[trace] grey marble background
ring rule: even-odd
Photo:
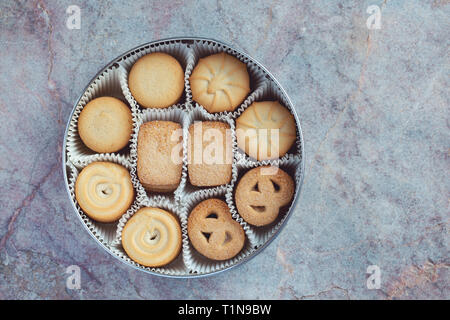
[[[107,1],[61,0],[17,1],[7,0],[0,3],[0,299],[35,298],[82,299],[176,299],[337,299],[449,299],[449,222],[450,178],[449,62],[450,5],[448,0],[290,1]],[[213,277],[185,280],[159,278],[131,269],[102,250],[84,229],[73,211],[65,190],[61,166],[62,136],[73,105],[87,83],[101,67],[118,55],[144,42],[179,35],[205,36],[228,42],[258,59],[280,80],[296,106],[303,128],[306,152],[306,175],[301,195],[294,213],[280,236],[262,253],[245,265]],[[66,289],[66,267],[74,264],[81,267],[81,290]],[[81,10],[81,30],[68,30],[66,7],[77,4]],[[369,30],[366,25],[368,5],[378,5],[381,11],[381,29]],[[381,271],[381,289],[369,290],[366,285],[368,265],[378,265]]]

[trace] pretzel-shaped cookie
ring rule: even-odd
[[[272,223],[277,217],[281,208],[289,203],[292,199],[294,192],[294,183],[292,178],[284,171],[276,167],[265,166],[255,168],[247,172],[240,180],[237,186],[235,196],[236,205],[239,213],[247,223],[257,226],[263,226]]]
[[[190,214],[188,220],[188,235],[192,244],[197,251],[208,258],[215,260],[226,260],[235,256],[240,252],[244,245],[245,239],[245,234],[243,229],[240,224],[233,219],[227,205],[224,201],[217,199],[209,199],[202,202],[195,207]]]

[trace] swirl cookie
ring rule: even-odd
[[[166,108],[176,103],[180,98],[184,90],[184,72],[180,64],[176,59],[169,55],[161,52],[157,52],[148,54],[138,59],[133,66],[130,71],[128,80],[129,84],[129,88],[133,96],[142,107],[149,108]]]
[[[78,121],[78,130],[81,139],[86,146],[94,151],[101,153],[108,153],[118,151],[127,145],[132,133],[132,116],[130,108],[120,100],[112,97],[100,97],[89,102],[83,109],[80,114]]]
[[[157,267],[165,265],[174,260],[178,255],[181,249],[182,241],[181,228],[177,219],[170,213],[164,210],[157,208],[146,207],[138,210],[127,222],[122,231],[122,246],[130,258],[144,266],[153,267]]]
[[[226,111],[232,111],[243,102],[250,91],[250,78],[245,64],[236,58],[223,52],[200,59],[197,65],[194,69],[190,78],[193,99],[211,113]]]
[[[132,204],[134,197],[134,190],[132,184],[130,175],[127,169],[121,165],[109,162],[93,162],[84,168],[80,173],[77,178],[75,186],[75,194],[77,202],[83,211],[92,219],[101,222],[112,222],[118,220],[127,210]]]
[[[200,203],[193,209],[188,218],[188,235],[192,244],[197,251],[208,258],[215,260],[225,260],[235,257],[242,249],[245,242],[245,234],[243,229],[240,224],[233,219],[227,205],[224,201],[217,199],[208,199]]]
[[[293,144],[296,139],[296,126],[294,117],[289,110],[276,101],[266,101],[262,102],[254,102],[236,119],[236,134],[238,147],[246,152],[246,154],[260,161],[279,158],[286,154]]]
[[[279,214],[280,208],[289,204],[293,197],[294,191],[294,181],[287,173],[279,168],[271,166],[264,166],[252,169],[246,173],[239,181],[235,193],[235,200],[238,212],[243,219],[250,224],[257,226],[262,226],[270,224],[276,219]]]

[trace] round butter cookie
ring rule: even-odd
[[[176,59],[169,55],[164,53],[157,52],[148,54],[138,59],[132,67],[128,77],[129,84],[129,88],[133,96],[142,107],[149,108],[165,108],[177,103],[182,95],[184,88],[184,72],[180,64]]]
[[[100,97],[89,102],[81,111],[78,121],[78,129],[80,137],[86,146],[94,151],[101,153],[106,153],[115,152],[125,147],[128,143],[132,133],[133,125],[132,116],[130,108],[123,102],[117,98],[109,97]]]
[[[133,202],[134,196],[134,190],[132,184],[130,175],[127,169],[121,165],[109,162],[94,162],[83,168],[77,178],[75,186],[75,194],[77,202],[83,211],[92,219],[101,222],[112,222],[117,220],[126,212]]]
[[[262,166],[250,170],[239,180],[235,194],[235,200],[237,209],[240,216],[248,223],[257,226],[263,226],[272,223],[279,215],[280,208],[289,204],[293,197],[294,191],[294,181],[287,173],[278,167],[270,166]]]
[[[169,212],[158,208],[145,207],[138,210],[127,222],[122,231],[122,246],[130,258],[144,266],[153,267],[157,267],[165,265],[174,260],[180,252],[182,244],[182,237],[180,224],[176,218]]]
[[[188,235],[192,244],[197,251],[208,258],[215,260],[225,260],[230,259],[237,255],[243,248],[245,241],[245,234],[241,225],[233,219],[226,203],[219,199],[209,199],[201,202],[191,212],[188,219]]]
[[[286,154],[296,140],[296,126],[294,117],[289,110],[276,101],[266,101],[262,102],[254,102],[236,119],[236,134],[238,147],[246,152],[246,154],[260,161],[279,158]]]
[[[190,82],[193,99],[211,113],[226,111],[234,111],[244,100],[250,91],[250,80],[245,63],[230,55],[223,52],[208,56],[199,60],[190,77]]]

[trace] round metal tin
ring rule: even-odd
[[[75,213],[81,223],[95,241],[107,252],[120,261],[135,269],[157,276],[171,278],[196,278],[214,275],[236,267],[250,260],[264,250],[278,235],[282,230],[288,221],[294,209],[297,204],[304,178],[305,161],[304,142],[300,122],[294,106],[292,102],[284,89],[274,76],[259,62],[244,52],[224,42],[212,39],[199,37],[173,37],[145,43],[130,50],[122,54],[111,61],[98,72],[89,82],[84,89],[75,103],[66,125],[62,151],[62,167],[66,190]],[[296,188],[295,193],[297,196],[293,201],[284,221],[277,231],[262,245],[251,254],[234,264],[218,271],[202,274],[174,275],[169,275],[142,269],[123,260],[111,252],[105,245],[101,243],[89,229],[83,221],[70,195],[67,168],[66,162],[67,158],[66,145],[70,121],[72,118],[76,108],[84,93],[92,82],[105,70],[119,61],[125,56],[143,47],[151,45],[157,45],[169,41],[179,41],[189,43],[196,41],[206,41],[219,44],[223,46],[231,49],[246,57],[263,70],[270,79],[278,86],[288,102],[295,119],[298,130],[301,147],[300,154],[301,158],[300,162],[301,170],[300,178],[296,183]]]

